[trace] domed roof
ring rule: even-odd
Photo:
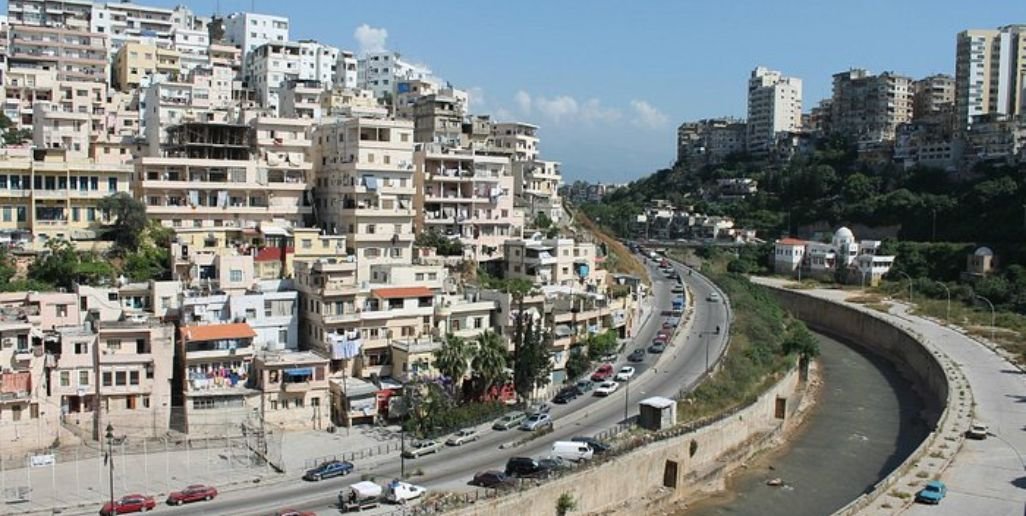
[[[846,227],[841,227],[835,232],[834,237],[835,240],[844,240],[849,241],[854,240],[854,235],[851,230]]]
[[[974,255],[979,256],[992,256],[994,255],[993,251],[989,248],[985,246],[978,248],[974,253]]]

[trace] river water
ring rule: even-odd
[[[776,515],[827,515],[842,507],[865,492],[904,460],[929,432],[920,416],[924,402],[911,390],[911,384],[887,361],[860,349],[817,334],[821,344],[820,373],[823,383],[819,403],[794,438],[786,447],[758,460],[731,480],[728,492],[690,507],[682,506],[678,514],[692,516],[735,515],[769,516]],[[783,487],[768,486],[765,481],[777,478],[783,481]]]

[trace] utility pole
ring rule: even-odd
[[[107,440],[108,446],[109,483],[110,505],[111,514],[117,514],[114,495],[114,451],[113,447],[114,435],[112,425],[108,422],[105,436]]]
[[[626,386],[624,414],[624,421],[626,424],[628,420],[629,402],[630,394],[629,387],[630,389],[631,378],[628,378],[626,382]]]

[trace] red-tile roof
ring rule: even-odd
[[[785,239],[778,240],[777,243],[783,245],[805,245],[806,242],[802,240],[793,238],[783,238]]]
[[[181,333],[183,340],[195,342],[198,341],[210,341],[232,339],[252,338],[256,336],[255,332],[248,323],[229,323],[225,324],[214,324],[190,326],[181,327]]]
[[[432,297],[433,293],[429,288],[421,286],[416,287],[405,287],[383,288],[372,290],[372,294],[376,297],[383,299],[404,298],[411,298]]]
[[[278,247],[266,247],[259,250],[254,257],[254,262],[280,261],[282,258],[282,248]],[[286,254],[294,254],[294,248],[288,247],[284,249]]]

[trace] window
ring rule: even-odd
[[[301,398],[299,398],[295,400],[295,407],[298,408],[303,408],[304,406],[304,400]]]
[[[311,398],[310,403],[312,407],[319,407],[320,405],[320,398],[318,397],[315,397]]]
[[[113,386],[113,373],[109,371],[102,372],[102,386]]]
[[[310,239],[303,239],[301,242],[303,250],[304,249],[308,249],[312,248],[312,240]]]
[[[20,421],[21,419],[22,408],[21,405],[15,405],[11,407],[12,417],[13,421]]]
[[[118,179],[115,177],[112,177],[108,178],[108,190],[111,192],[116,192],[118,189]]]
[[[111,339],[107,341],[107,346],[108,350],[120,350],[121,348],[121,343],[120,339]]]
[[[277,400],[271,400],[270,403],[270,409],[273,410],[277,410],[278,408],[278,404]]]
[[[68,305],[64,304],[57,304],[56,307],[56,317],[60,318],[64,318],[68,316]]]
[[[243,282],[243,271],[240,269],[230,269],[230,282]]]
[[[129,378],[129,384],[132,385],[139,385],[140,381],[140,376],[138,370],[133,370],[135,371],[130,371]]]
[[[115,371],[115,385],[119,386],[123,386],[127,385],[127,371]]]
[[[142,402],[143,408],[150,408],[150,397],[148,396],[142,396]]]
[[[79,342],[74,344],[74,354],[78,355],[87,354],[89,349],[88,343],[84,342]]]
[[[475,329],[479,329],[483,327],[483,318],[481,317],[475,317],[474,320],[474,327]]]
[[[60,387],[70,387],[70,371],[60,371]]]
[[[89,377],[89,371],[85,370],[81,370],[79,373],[78,386],[87,386],[90,384]]]
[[[278,339],[280,344],[285,345],[288,341],[288,330],[286,329],[280,329],[278,333]]]

